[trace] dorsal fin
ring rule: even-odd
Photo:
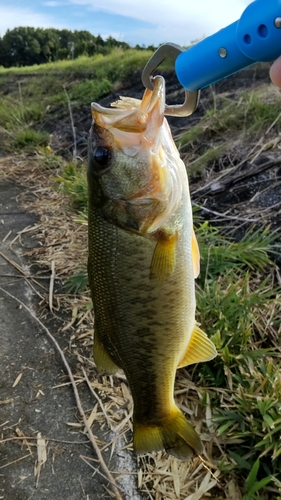
[[[197,239],[193,228],[192,239],[192,258],[193,262],[194,278],[196,279],[198,276],[200,272],[200,253],[198,244]]]

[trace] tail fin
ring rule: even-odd
[[[196,432],[187,421],[182,412],[175,406],[170,416],[163,419],[157,424],[141,423],[134,419],[134,449],[137,454],[141,454],[164,449],[170,454],[182,460],[190,458],[194,452],[198,454],[202,453],[203,447],[200,438]]]

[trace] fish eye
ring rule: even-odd
[[[112,158],[112,154],[109,148],[108,148],[104,146],[98,146],[94,148],[92,152],[94,161],[95,161],[97,169],[100,170],[104,169],[109,166],[110,163]]]

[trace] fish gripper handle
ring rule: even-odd
[[[183,87],[190,91],[199,90],[240,70],[258,61],[268,62],[277,58],[281,53],[281,0],[254,0],[245,10],[240,19],[181,53],[177,58],[175,64],[176,75]]]

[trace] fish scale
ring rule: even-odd
[[[159,405],[172,393],[176,367],[181,357],[179,345],[183,345],[181,352],[185,346],[183,333],[188,323],[188,316],[193,313],[185,300],[186,308],[181,307],[182,289],[186,290],[187,272],[180,264],[183,260],[179,255],[177,268],[172,278],[165,284],[153,284],[149,279],[149,272],[154,246],[152,241],[107,224],[91,211],[89,221],[90,230],[89,241],[90,248],[95,248],[89,259],[89,270],[99,270],[90,274],[90,278],[94,303],[94,311],[97,316],[98,328],[97,334],[102,344],[107,346],[114,362],[124,370],[132,390],[136,386],[138,391],[137,406],[142,407],[147,405],[152,408],[159,401]],[[156,377],[161,379],[158,385],[162,388],[156,392],[149,387],[147,377],[149,372],[154,381]],[[128,368],[134,359],[133,371]],[[170,309],[171,299],[174,299],[174,307]],[[142,379],[144,384],[144,389],[139,388]],[[156,374],[160,368],[162,374]],[[145,355],[146,363],[142,362]]]

